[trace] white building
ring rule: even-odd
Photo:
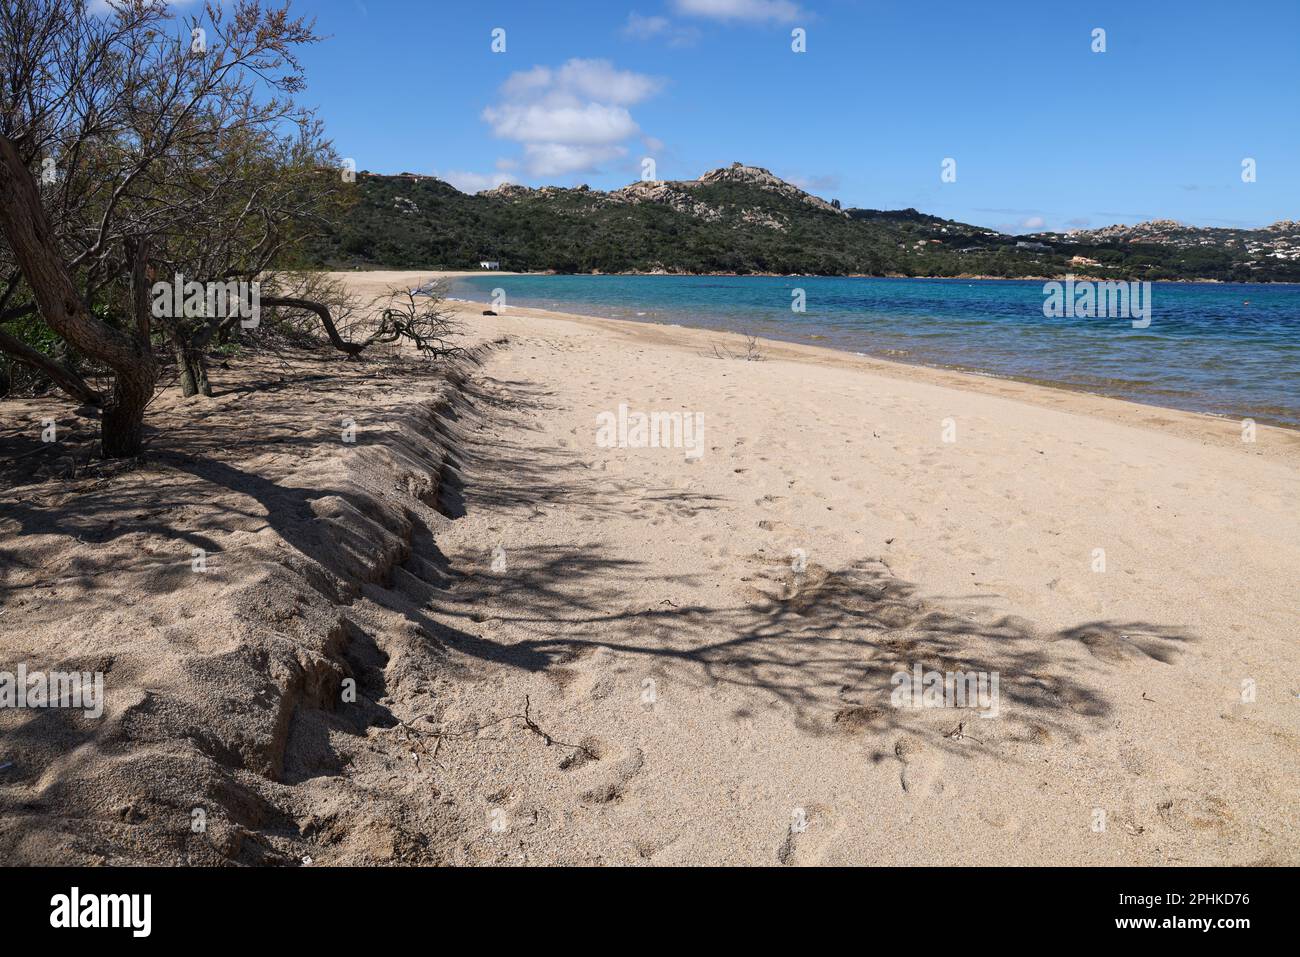
[[[500,270],[500,265],[499,261],[491,261],[485,260],[480,262],[480,268],[487,270]]]

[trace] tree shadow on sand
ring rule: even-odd
[[[724,686],[741,692],[742,711],[779,703],[805,733],[819,734],[900,729],[910,726],[909,710],[891,707],[892,675],[918,664],[927,671],[999,674],[1000,714],[1025,741],[1055,733],[1074,739],[1085,725],[1106,720],[1113,708],[1100,689],[1106,668],[1144,658],[1168,664],[1192,636],[1180,629],[1130,621],[1098,620],[1055,631],[1042,630],[1023,618],[993,614],[974,597],[923,598],[917,586],[896,577],[879,560],[833,571],[814,564],[797,573],[787,563],[755,555],[746,594],[708,606],[647,601],[643,596],[699,583],[686,574],[652,578],[641,562],[609,557],[601,549],[546,547],[513,554],[508,572],[457,574],[439,554],[424,554],[406,567],[411,576],[395,590],[370,593],[452,651],[498,665],[537,673],[563,669],[603,647],[629,659],[647,675],[661,674],[698,686]],[[487,621],[495,634],[523,635],[519,640],[494,640],[480,636]],[[953,725],[975,713],[947,712]]]
[[[1133,621],[1097,620],[1054,631],[990,610],[978,596],[931,596],[872,556],[840,569],[811,564],[801,571],[762,554],[751,557],[742,582],[687,572],[655,576],[644,562],[613,555],[602,547],[537,547],[513,553],[505,574],[457,569],[439,550],[432,530],[413,516],[409,555],[388,581],[365,585],[366,596],[405,617],[430,639],[473,661],[531,672],[554,672],[602,649],[693,685],[733,688],[746,700],[736,711],[777,703],[809,734],[906,727],[909,712],[891,707],[892,675],[920,664],[925,670],[998,673],[1002,712],[1027,740],[1052,732],[1075,738],[1085,723],[1105,721],[1113,709],[1103,692],[1107,669],[1138,661],[1169,663],[1192,636],[1175,627]],[[150,458],[168,479],[153,484],[145,507],[136,483],[108,482],[57,506],[18,500],[9,514],[22,534],[57,533],[107,542],[132,530],[171,537],[188,546],[218,549],[220,534],[269,526],[300,556],[330,566],[329,533],[311,506],[321,497],[338,497],[363,517],[376,512],[364,489],[290,485],[277,474],[255,474],[227,451],[237,446],[242,456],[273,447],[294,460],[286,470],[327,446],[338,449],[338,436],[303,428],[301,408],[286,406],[282,422],[251,439],[230,415],[181,425],[155,447]],[[438,479],[437,507],[453,519],[472,507],[524,515],[561,505],[590,520],[629,509],[628,496],[609,493],[613,486],[634,484],[642,502],[667,498],[688,510],[723,508],[722,497],[654,487],[579,467],[576,452],[528,440],[552,398],[535,384],[483,376],[461,382],[462,392],[437,416],[436,431],[448,455]],[[428,456],[428,422],[385,432],[382,442],[415,461]],[[216,487],[240,492],[240,503],[201,513],[204,497]],[[673,593],[716,583],[719,598],[704,605],[675,600]],[[341,398],[313,395],[331,423]],[[124,573],[121,564],[84,570],[85,575]],[[358,436],[362,454],[371,434],[362,429]]]
[[[1147,662],[1170,663],[1193,636],[1181,628],[1138,621],[1095,620],[1053,630],[991,608],[987,596],[936,596],[894,575],[881,558],[867,557],[847,567],[793,569],[789,561],[753,554],[740,581],[719,580],[715,573],[653,574],[649,565],[602,547],[535,546],[511,551],[506,571],[492,575],[485,560],[460,570],[441,552],[428,528],[415,534],[411,558],[391,588],[371,588],[369,597],[404,615],[425,634],[470,659],[527,672],[558,672],[605,648],[649,674],[665,674],[697,686],[723,686],[751,699],[737,711],[778,703],[809,734],[906,727],[916,715],[891,706],[892,676],[917,664],[927,671],[998,674],[1002,713],[1023,740],[1042,740],[1054,733],[1075,739],[1085,726],[1106,720],[1113,708],[1103,692],[1109,669]],[[471,490],[469,506],[513,517],[564,504],[576,518],[593,520],[667,498],[688,510],[725,508],[725,498],[650,486],[641,478],[620,478],[586,468],[579,452],[530,441],[529,419],[546,414],[549,396],[524,382],[484,378],[468,386],[466,407],[448,424],[463,484]],[[686,592],[721,596],[699,605],[675,597]],[[953,726],[971,714],[947,713]]]

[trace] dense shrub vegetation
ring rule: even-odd
[[[599,272],[776,273],[1027,277],[1075,274],[1130,279],[1213,279],[1229,281],[1300,281],[1300,262],[1256,257],[1230,235],[1209,245],[1191,247],[1153,242],[1068,242],[1061,236],[1031,237],[1050,249],[1018,247],[1025,239],[916,212],[850,209],[845,216],[747,183],[674,184],[695,201],[716,212],[716,219],[658,202],[615,202],[609,194],[583,189],[550,189],[469,196],[434,178],[363,175],[356,181],[360,201],[344,222],[315,247],[317,264],[336,268],[475,268],[482,259],[499,260],[503,269],[518,271]],[[1100,265],[1070,264],[1076,255]],[[1242,235],[1242,231],[1222,230],[1215,233]]]

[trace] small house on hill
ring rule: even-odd
[[[490,270],[500,270],[500,265],[499,261],[491,260],[480,261],[479,265],[481,269]]]

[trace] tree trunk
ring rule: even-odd
[[[168,329],[168,335],[177,366],[180,385],[183,396],[187,398],[194,396],[198,390],[193,367],[190,361],[183,336],[176,329]]]
[[[158,371],[148,342],[97,320],[81,297],[59,249],[45,213],[35,181],[10,140],[0,134],[0,228],[29,286],[44,321],[80,353],[104,362],[114,370],[117,382],[102,421],[102,452],[107,457],[124,457],[137,454],[141,448],[143,411],[152,394]]]
[[[212,397],[212,392],[211,387],[209,382],[206,358],[201,351],[197,351],[194,356],[194,365],[196,385],[199,393],[206,397]]]
[[[126,238],[125,245],[128,261],[131,267],[130,283],[132,308],[134,313],[138,338],[147,344],[151,341],[151,305],[150,288],[148,278],[149,268],[148,264],[149,244],[146,238],[135,236]]]
[[[154,369],[137,373],[119,372],[115,378],[113,394],[110,403],[104,410],[101,429],[102,453],[105,458],[121,458],[137,455],[141,451],[143,435],[143,420],[145,408],[153,396],[156,377]]]
[[[208,378],[206,362],[203,349],[197,346],[178,329],[169,329],[168,333],[178,370],[181,389],[183,396],[188,398],[199,394],[210,397],[212,393]]]

